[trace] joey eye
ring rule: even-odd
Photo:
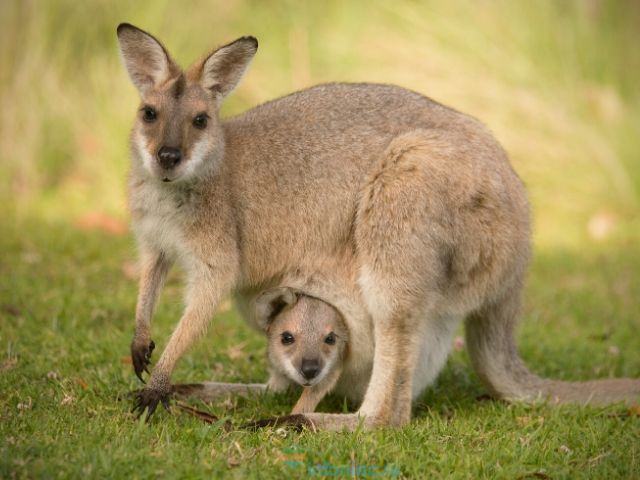
[[[149,106],[146,106],[142,109],[143,113],[143,120],[148,123],[152,123],[156,120],[157,116],[157,113],[155,109]]]
[[[293,336],[290,332],[286,331],[281,334],[281,340],[282,344],[287,345],[294,343],[295,340]]]
[[[336,342],[336,337],[334,333],[332,332],[328,334],[324,341],[326,344],[330,345],[334,345]]]
[[[193,121],[192,122],[193,126],[199,129],[203,129],[206,128],[208,121],[208,115],[204,113],[201,113],[194,117]]]

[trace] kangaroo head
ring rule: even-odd
[[[207,172],[214,170],[223,152],[223,138],[218,114],[221,101],[238,83],[257,50],[258,42],[254,37],[243,37],[219,48],[183,71],[172,59],[162,44],[151,35],[129,24],[120,24],[117,29],[119,44],[125,66],[133,83],[139,91],[141,102],[132,134],[132,147],[134,160],[146,175],[163,182],[189,181],[200,177]]]
[[[341,368],[349,337],[347,328],[341,315],[333,306],[323,301],[287,287],[278,287],[264,292],[256,298],[255,303],[257,321],[266,333],[268,341],[268,354],[272,367],[281,372],[291,380],[302,386],[316,386],[337,369]]]

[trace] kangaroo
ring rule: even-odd
[[[622,379],[567,383],[543,379],[531,373],[519,357],[513,336],[530,252],[530,217],[526,192],[502,148],[481,122],[415,92],[391,85],[336,83],[316,86],[266,103],[225,121],[219,119],[220,104],[240,80],[258,47],[257,39],[245,36],[221,47],[182,71],[157,39],[132,25],[122,24],[116,29],[124,65],[142,98],[131,134],[132,160],[129,184],[129,207],[143,265],[131,349],[135,374],[147,371],[153,346],[150,331],[152,313],[167,271],[177,261],[187,273],[185,310],[134,406],[149,417],[160,403],[167,406],[175,363],[204,331],[222,298],[234,293],[241,299],[278,285],[289,275],[322,279],[323,295],[304,290],[335,305],[345,301],[357,315],[343,315],[352,335],[352,355],[368,358],[367,345],[373,345],[371,372],[361,406],[355,414],[304,413],[304,420],[320,430],[403,425],[410,421],[413,385],[419,373],[421,384],[432,382],[445,363],[456,327],[464,320],[471,362],[491,392],[498,398],[528,401],[543,398],[561,402],[600,403],[637,400],[640,392],[639,380]]]
[[[256,316],[259,324],[264,330],[268,339],[268,352],[272,373],[269,383],[274,386],[293,382],[304,387],[302,395],[291,414],[312,413],[324,396],[333,391],[355,403],[359,404],[363,399],[370,376],[373,363],[373,346],[353,352],[349,344],[351,335],[343,317],[336,307],[293,288],[279,287],[262,293],[256,300]],[[413,379],[412,400],[417,399],[430,382],[430,352],[420,352],[418,364]]]
[[[171,391],[177,395],[211,401],[233,395],[250,396],[267,392],[282,392],[294,384],[300,385],[303,390],[291,413],[298,414],[313,412],[325,395],[333,390],[338,380],[342,380],[349,337],[349,333],[340,313],[334,307],[323,301],[292,288],[278,287],[261,293],[255,300],[254,326],[266,333],[268,344],[268,356],[270,363],[270,378],[266,384],[248,384],[209,382],[174,385]],[[362,395],[364,389],[355,390],[349,384],[344,392],[348,397],[359,390]]]

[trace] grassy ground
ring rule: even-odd
[[[640,53],[639,8],[637,2],[594,0],[581,2],[353,1],[302,2],[194,1],[186,9],[181,2],[151,1],[130,2],[54,0],[40,2],[0,1],[0,253],[0,477],[239,477],[266,478],[319,476],[350,477],[353,465],[361,476],[520,478],[640,478],[640,417],[622,407],[588,408],[509,405],[481,399],[485,391],[471,371],[464,350],[455,352],[438,382],[416,405],[414,422],[404,430],[349,434],[226,431],[178,412],[157,414],[149,426],[131,417],[126,393],[139,386],[127,357],[137,288],[131,272],[136,250],[125,226],[124,189],[127,160],[127,134],[137,100],[117,57],[114,29],[119,21],[129,21],[158,34],[185,64],[211,46],[247,33],[257,35],[261,46],[253,66],[224,109],[225,115],[322,80],[379,81],[407,86],[483,119],[505,146],[529,190],[535,218],[535,248],[520,339],[523,355],[536,372],[565,380],[640,375],[640,135]],[[266,378],[263,340],[243,324],[231,308],[217,316],[205,340],[178,364],[175,381],[260,381]],[[289,410],[296,399],[296,393],[198,406],[236,424]],[[154,322],[154,338],[160,351],[181,312],[181,278],[175,274],[167,286]],[[335,397],[322,405],[323,410],[339,411],[346,407]]]
[[[121,398],[139,385],[128,359],[136,285],[122,273],[134,254],[130,237],[80,231],[62,224],[22,223],[18,232],[6,224],[0,239],[1,263],[0,293],[2,362],[0,368],[0,477],[118,477],[184,476],[209,478],[224,474],[241,478],[304,477],[312,472],[342,473],[353,464],[391,475],[507,478],[544,474],[552,478],[631,478],[640,475],[640,418],[617,406],[607,409],[510,405],[479,399],[485,392],[470,369],[465,353],[456,351],[436,386],[417,404],[414,422],[404,430],[349,434],[224,431],[179,412],[156,414],[150,425],[138,423],[129,412],[130,402]],[[565,379],[617,376],[640,376],[640,321],[638,314],[640,252],[622,240],[613,248],[539,255],[533,264],[521,341],[524,356],[537,372]],[[244,325],[232,310],[218,316],[205,340],[181,362],[174,379],[183,382],[213,379],[228,381],[260,381],[266,378],[263,339]],[[212,406],[196,405],[237,424],[269,415],[287,413],[296,398],[294,394],[225,402]],[[180,278],[171,279],[156,317],[153,336],[161,349],[180,312]],[[343,409],[340,399],[332,399],[322,407],[334,411]]]

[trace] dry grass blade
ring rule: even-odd
[[[182,402],[176,402],[176,406],[182,411],[190,415],[195,417],[204,422],[210,424],[214,424],[219,422],[220,418],[212,414],[195,408]],[[227,431],[231,430],[232,425],[229,421],[225,421],[223,425],[223,430]]]

